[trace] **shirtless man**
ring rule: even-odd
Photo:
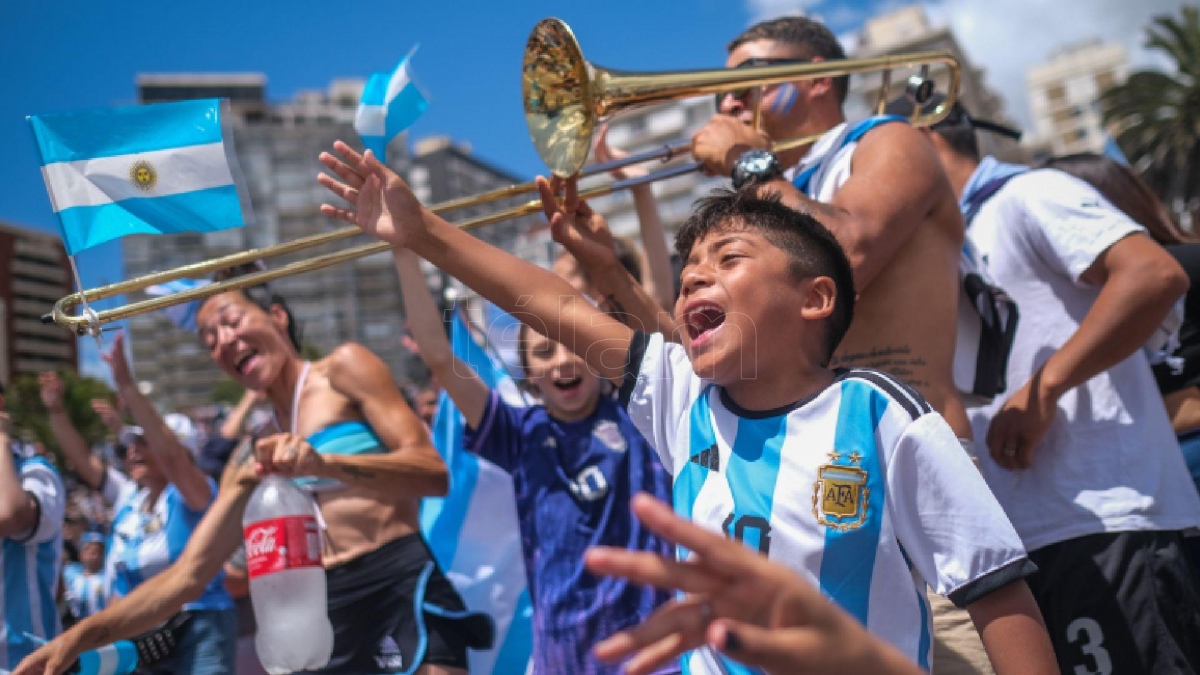
[[[834,357],[836,366],[869,367],[890,371],[921,392],[963,440],[970,438],[971,429],[952,377],[958,286],[958,258],[963,240],[962,222],[953,190],[921,132],[903,123],[881,124],[854,142],[839,137],[848,126],[842,108],[847,89],[847,77],[809,80],[762,88],[761,131],[753,129],[753,90],[720,95],[718,114],[692,138],[694,155],[710,174],[730,176],[741,159],[766,159],[748,151],[769,149],[774,141],[824,133],[817,143],[778,153],[776,171],[755,171],[743,161],[738,171],[784,192],[784,200],[815,217],[835,234],[851,261],[860,295],[853,324]],[[754,25],[729,44],[728,68],[845,58],[841,47],[827,27],[804,17],[785,17]],[[794,188],[791,181],[812,169],[807,190]]]

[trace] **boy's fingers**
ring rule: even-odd
[[[322,152],[319,156],[319,161],[330,170],[336,174],[351,187],[357,187],[361,185],[363,177],[351,167],[328,152]]]
[[[680,562],[654,553],[606,547],[594,547],[585,552],[585,566],[595,574],[622,577],[643,584],[648,584],[664,590],[681,590],[689,593],[706,594],[715,592],[726,584],[726,579],[715,576],[694,563]]]
[[[326,174],[322,173],[317,175],[317,181],[338,196],[353,204],[357,201],[358,190],[346,184],[341,182]]]
[[[619,659],[647,648],[674,635],[692,636],[686,641],[692,649],[702,643],[707,620],[705,614],[701,609],[702,602],[694,597],[681,600],[673,600],[659,607],[642,623],[620,632],[600,642],[595,649],[596,655],[603,660],[611,661]]]
[[[551,182],[541,175],[535,178],[535,184],[540,196],[541,206],[546,219],[553,224],[554,215],[558,213],[557,202],[557,198],[554,192]]]
[[[792,672],[798,665],[796,660],[804,658],[803,653],[807,647],[811,647],[810,640],[799,639],[796,630],[767,630],[755,625],[727,619],[717,619],[706,630],[706,642],[722,653],[746,665],[763,668],[771,672]],[[815,650],[814,655],[823,654],[823,650]]]
[[[361,168],[363,160],[363,155],[359,153],[353,148],[341,140],[334,141],[334,148],[346,161],[348,165],[354,168]]]

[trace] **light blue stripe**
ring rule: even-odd
[[[931,635],[931,629],[928,602],[925,594],[917,590],[917,603],[920,611],[921,631],[918,648],[918,665],[927,672],[931,670],[929,656],[932,636]]]
[[[369,426],[360,421],[345,421],[328,426],[308,436],[307,440],[320,454],[337,454],[344,455],[361,454],[373,450],[377,453],[383,453],[382,442]]]
[[[385,99],[389,82],[390,83],[391,73],[373,73],[364,88],[359,102],[364,105],[382,106],[386,103]]]
[[[22,633],[32,631],[31,599],[28,594],[28,584],[25,546],[6,538],[3,542],[3,560],[5,603],[3,620],[7,627],[7,650],[10,664],[15,666],[18,662],[34,650],[35,646]],[[54,611],[53,604],[46,610]]]
[[[60,537],[56,537],[50,541],[38,544],[36,557],[38,568],[38,581],[39,603],[42,610],[42,635],[49,638],[59,634],[59,619],[53,590],[56,582],[56,576],[60,568],[59,563],[59,553],[62,543]]]
[[[418,580],[414,595],[414,603],[412,608],[414,619],[417,623],[418,635],[418,642],[412,662],[407,670],[403,671],[403,675],[410,675],[423,665],[423,661],[428,642],[427,629],[422,609],[429,579],[435,568],[434,562],[427,562]]]
[[[85,652],[79,656],[80,675],[127,675],[137,669],[138,661],[136,647],[132,642],[121,640],[113,644]],[[102,656],[103,652],[115,652],[117,656],[117,661],[114,668],[102,668]]]
[[[492,672],[501,675],[509,673],[525,673],[528,667],[533,645],[532,618],[532,607],[528,590],[524,588],[519,596],[513,616],[503,643],[498,651]]]
[[[387,113],[385,121],[385,137],[392,138],[412,125],[428,108],[429,103],[415,83],[411,81],[397,93],[396,97],[387,103]]]
[[[58,213],[66,247],[71,254],[114,239],[132,234],[162,234],[215,231],[244,226],[246,221],[236,187],[232,185],[223,186],[166,196],[132,198],[104,205],[72,207]]]
[[[888,405],[888,400],[870,385],[857,379],[842,381],[837,425],[834,438],[835,451],[843,456],[836,463],[840,466],[857,466],[867,472],[866,488],[870,490],[865,503],[866,514],[861,526],[840,531],[832,527],[826,527],[825,548],[820,573],[821,591],[836,602],[865,626],[868,620],[869,596],[882,523],[885,500],[885,488],[875,435],[876,429]],[[848,458],[855,451],[862,459],[855,465]]]
[[[709,469],[689,460],[716,445],[716,441],[712,421],[709,398],[714,390],[713,385],[707,385],[691,407],[689,418],[690,429],[689,434],[690,441],[689,458],[678,470],[672,489],[675,511],[682,517],[691,521],[695,503],[703,485],[709,474]],[[685,559],[689,552],[680,545],[677,549],[678,559]]]
[[[132,154],[221,142],[222,138],[221,107],[218,98],[144,105],[106,108],[31,116],[28,120],[34,135],[43,165],[59,162]]]
[[[386,156],[385,154],[387,143],[384,136],[370,135],[372,136],[360,135],[362,141],[366,150],[371,150],[374,155],[382,162]]]
[[[769,525],[773,507],[773,499],[780,468],[781,452],[786,435],[787,414],[761,419],[739,418],[736,436],[725,473],[734,504],[734,509],[727,530],[727,534],[742,541],[745,545],[766,554],[769,546]]]

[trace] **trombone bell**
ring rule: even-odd
[[[529,36],[525,50],[522,72],[522,92],[528,129],[541,159],[555,175],[566,177],[578,173],[587,160],[598,119],[594,106],[596,95],[590,64],[584,59],[578,42],[568,25],[554,17],[539,21]]]

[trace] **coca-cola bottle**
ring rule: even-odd
[[[257,623],[256,647],[261,663],[270,675],[278,675],[323,667],[329,662],[333,648],[333,633],[327,611],[326,577],[321,561],[322,542],[312,499],[286,478],[270,475],[263,480],[252,495],[243,519],[246,556],[251,597]]]

